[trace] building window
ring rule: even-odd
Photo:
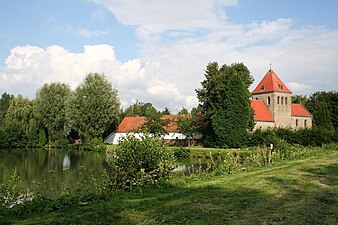
[[[296,119],[296,127],[298,127],[298,119]]]
[[[284,97],[281,97],[281,103],[282,105],[284,101]]]
[[[255,99],[258,100],[258,98]]]
[[[270,105],[270,97],[267,98],[268,105]]]
[[[265,90],[265,85],[261,86],[261,89],[262,91]]]
[[[281,90],[283,90],[283,85],[279,85],[281,84],[278,85]]]
[[[277,99],[277,103],[278,105],[280,101],[280,97],[278,95]]]
[[[287,102],[287,99],[289,98],[285,97],[285,105],[289,104]]]
[[[304,127],[307,127],[307,120],[304,120]]]

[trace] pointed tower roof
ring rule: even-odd
[[[266,93],[271,92],[277,92],[292,93],[280,79],[275,73],[274,71],[270,69],[257,86],[253,91],[252,94]]]

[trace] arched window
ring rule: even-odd
[[[277,103],[278,105],[280,101],[280,97],[278,95],[277,99]]]
[[[296,127],[298,127],[298,119],[296,119]]]
[[[287,105],[288,104],[287,99],[289,98],[285,97],[285,105]]]
[[[270,97],[268,97],[267,100],[268,105],[270,105]]]
[[[304,120],[304,127],[307,127],[307,120]]]
[[[282,105],[284,101],[284,97],[281,97],[281,103]]]

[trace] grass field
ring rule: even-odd
[[[41,212],[37,213],[33,211],[29,213],[22,211],[22,215],[13,215],[0,219],[0,223],[17,224],[158,224],[290,224],[338,224],[338,151],[328,151],[306,159],[280,162],[268,167],[254,167],[247,171],[234,174],[215,177],[204,175],[195,175],[188,177],[176,178],[167,186],[149,190],[144,190],[143,194],[138,192],[132,193],[116,193],[107,198],[88,202],[81,202],[70,207],[63,207],[47,213]]]

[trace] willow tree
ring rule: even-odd
[[[47,131],[48,141],[49,146],[52,141],[64,138],[68,133],[66,117],[66,103],[71,93],[69,85],[63,83],[57,82],[48,84],[44,84],[41,89],[38,90],[36,94],[36,104],[37,114],[39,119],[44,127]]]
[[[84,81],[77,87],[73,95],[69,99],[67,110],[67,116],[70,126],[79,133],[80,136],[87,139],[97,138],[101,138],[105,131],[118,122],[118,116],[120,112],[120,103],[117,91],[103,74],[95,73],[91,73],[86,76]]]

